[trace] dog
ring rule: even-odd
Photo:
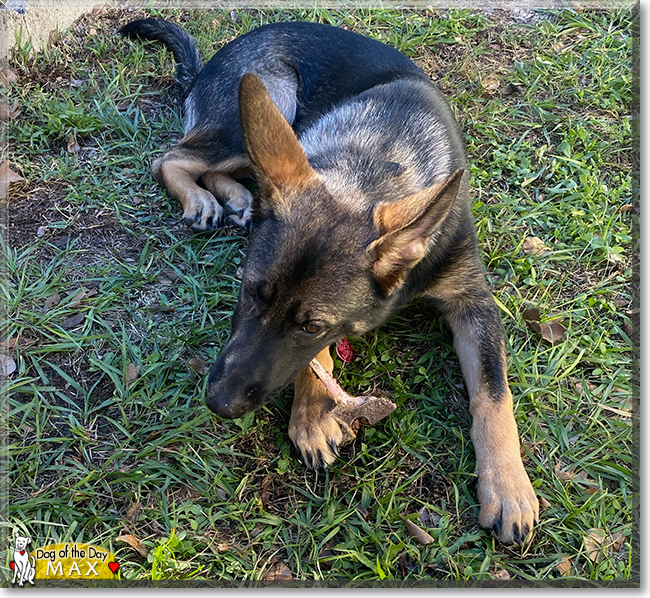
[[[213,412],[225,418],[237,418],[272,400],[293,380],[295,389],[288,434],[309,467],[320,468],[335,461],[342,436],[340,423],[332,414],[333,400],[307,364],[314,358],[332,372],[330,346],[344,336],[358,336],[378,326],[418,296],[431,299],[451,328],[469,394],[478,478],[479,524],[505,544],[522,543],[538,520],[539,504],[522,462],[511,392],[508,385],[504,335],[497,307],[486,282],[469,201],[469,175],[464,140],[445,98],[424,72],[396,49],[348,30],[317,23],[285,22],[261,26],[223,46],[204,67],[195,41],[179,25],[148,18],[126,24],[123,35],[162,42],[171,49],[177,63],[176,81],[184,100],[184,138],[151,165],[154,176],[183,207],[183,219],[195,230],[209,230],[227,222],[252,229],[230,338],[209,373],[206,403]],[[251,176],[256,182],[255,196],[241,181]]]
[[[35,561],[34,557],[29,555],[27,551],[27,546],[32,541],[30,537],[23,537],[16,532],[14,535],[15,544],[13,554],[13,567],[14,572],[12,584],[18,582],[19,586],[23,586],[24,582],[28,582],[34,586],[35,566]]]

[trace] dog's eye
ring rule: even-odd
[[[303,331],[309,334],[316,334],[322,330],[322,326],[312,323],[308,323],[303,326]]]
[[[257,297],[257,291],[255,287],[256,286],[250,285],[246,287],[245,288],[245,292],[248,297],[254,301]]]

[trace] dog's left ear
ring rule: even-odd
[[[241,79],[239,89],[239,105],[241,124],[245,147],[251,158],[262,196],[272,209],[279,211],[289,209],[286,200],[286,191],[302,188],[314,180],[316,174],[310,166],[303,150],[292,128],[270,97],[262,80],[252,73],[245,73]]]
[[[426,254],[430,238],[448,215],[455,200],[464,170],[458,169],[446,179],[424,190],[396,202],[379,204],[374,211],[374,223],[380,235],[368,248],[373,265],[373,274],[384,295],[389,296],[401,287],[409,271],[423,259]]]

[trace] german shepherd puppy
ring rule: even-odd
[[[237,418],[272,400],[292,380],[296,387],[288,433],[309,467],[320,468],[335,460],[342,434],[329,394],[307,365],[315,357],[331,372],[330,345],[342,337],[360,335],[380,325],[417,296],[432,300],[452,329],[468,391],[478,475],[479,523],[506,544],[522,542],[538,519],[538,502],[522,463],[511,393],[508,386],[504,336],[497,308],[486,283],[469,202],[469,176],[463,138],[445,99],[422,70],[394,48],[347,30],[315,23],[285,22],[260,27],[223,46],[204,67],[194,40],[177,25],[147,18],[127,24],[123,34],[166,43],[178,62],[177,81],[185,100],[185,132],[180,142],[151,165],[154,176],[182,204],[184,220],[196,231],[219,227],[225,218],[252,231],[230,338],[210,372],[206,404],[221,417]],[[237,180],[253,174],[259,188],[255,197]]]

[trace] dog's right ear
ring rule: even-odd
[[[250,155],[260,188],[262,201],[268,202],[270,208],[281,213],[289,208],[286,196],[287,191],[298,190],[307,186],[314,181],[316,174],[310,166],[303,150],[292,128],[272,100],[260,78],[251,73],[245,73],[241,79],[239,89],[239,106],[242,132],[246,149]]]
[[[427,252],[430,239],[448,215],[457,196],[464,169],[458,169],[444,180],[435,184],[428,188],[398,201],[378,204],[374,212],[374,222],[380,237],[372,242],[368,249],[373,265],[373,274],[384,296],[388,297],[401,287],[411,269],[423,259]]]

